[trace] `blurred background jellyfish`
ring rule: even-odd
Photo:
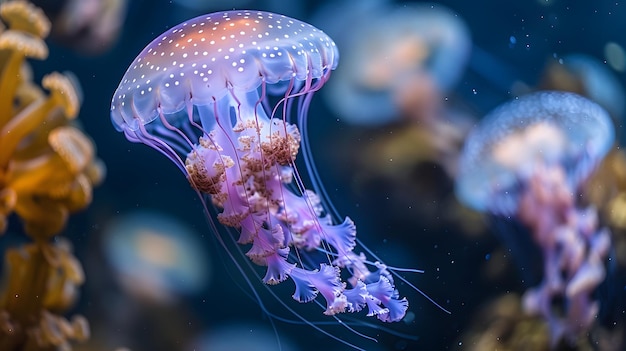
[[[199,235],[188,227],[166,214],[149,211],[139,211],[121,215],[108,224],[103,239],[103,250],[108,261],[116,273],[116,279],[126,292],[138,299],[160,304],[173,302],[179,297],[201,292],[206,286],[211,269],[198,241]]]
[[[126,0],[60,0],[56,1],[38,0],[31,1],[41,7],[50,18],[52,22],[51,35],[55,40],[84,54],[95,55],[101,54],[107,51],[114,45],[118,38],[125,20],[128,5]]]
[[[338,69],[333,80],[323,94],[329,100],[329,105],[342,120],[350,124],[376,126],[384,125],[402,118],[426,120],[437,114],[446,92],[450,91],[462,76],[471,48],[471,41],[469,31],[465,24],[454,12],[439,4],[408,4],[392,6],[380,1],[347,2],[342,5],[349,8],[354,21],[345,21],[344,13],[329,9],[320,13],[319,17],[332,18],[341,25],[330,26],[330,36],[336,36],[332,30],[339,32],[339,46],[343,48],[343,60],[346,64]]]
[[[471,208],[505,218],[513,217],[528,229],[535,246],[542,256],[543,270],[541,283],[525,292],[523,299],[523,308],[526,313],[541,316],[548,325],[553,346],[561,342],[572,345],[587,335],[597,317],[599,304],[592,295],[605,278],[605,263],[611,244],[609,230],[599,227],[597,213],[593,206],[584,207],[579,201],[582,185],[613,145],[615,132],[609,114],[597,104],[573,93],[549,91],[530,94],[501,106],[486,116],[470,134],[465,144],[460,162],[456,188],[458,199]],[[528,256],[534,252],[519,253]],[[502,235],[511,236],[515,234],[510,232]]]
[[[210,224],[218,241],[240,270],[248,269],[268,286],[290,279],[296,285],[292,298],[301,303],[315,301],[325,314],[339,320],[339,313],[367,310],[367,314],[385,322],[401,321],[408,307],[408,301],[400,296],[394,285],[394,269],[382,263],[364,246],[357,246],[356,227],[351,219],[338,217],[319,182],[307,141],[307,112],[313,93],[323,86],[338,63],[338,51],[332,39],[315,27],[282,15],[258,11],[227,11],[201,16],[181,23],[159,36],[142,51],[129,67],[112,99],[111,118],[115,127],[131,141],[143,143],[159,151],[176,164],[205,202],[205,206],[228,231],[225,235],[211,219]],[[304,159],[314,190],[307,189],[295,162],[300,144],[303,148]],[[350,346],[355,346],[315,325],[293,310],[265,285],[267,290],[297,319]],[[252,263],[266,267],[265,276],[259,275]],[[359,249],[365,251],[377,261],[370,261]],[[326,303],[316,300],[319,294]]]

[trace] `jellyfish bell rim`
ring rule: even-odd
[[[558,164],[568,169],[568,182],[574,189],[592,173],[595,167],[610,150],[615,140],[615,132],[612,120],[607,111],[597,103],[575,93],[560,91],[538,91],[506,102],[488,113],[468,135],[459,162],[459,170],[455,184],[455,194],[460,201],[469,207],[480,212],[489,212],[502,215],[513,215],[517,208],[517,187],[524,177],[532,173],[533,166],[520,163],[513,169],[493,160],[492,148],[510,135],[527,127],[546,122],[559,128],[570,128],[562,133],[568,137],[566,132],[574,132],[575,141],[567,140],[567,146],[578,146],[577,160],[571,160],[570,154],[542,161],[549,164]]]
[[[258,10],[231,10],[205,14],[185,21],[156,36],[138,55],[129,66],[121,80],[112,98],[110,114],[111,120],[118,131],[135,131],[158,118],[160,114],[176,113],[186,108],[189,101],[194,105],[209,105],[236,90],[247,92],[258,90],[265,84],[270,85],[287,81],[319,81],[323,84],[332,70],[338,66],[339,52],[334,41],[321,30],[305,22],[284,15]],[[214,28],[225,30],[240,30],[236,35],[232,33],[227,41],[225,35],[218,37]],[[183,52],[186,43],[191,47]],[[233,64],[223,64],[222,59]],[[248,32],[243,29],[254,28]]]

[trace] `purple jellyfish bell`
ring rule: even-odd
[[[396,322],[403,318],[408,306],[407,300],[399,296],[391,275],[395,271],[381,263],[368,261],[363,253],[354,254],[357,244],[355,223],[348,218],[338,221],[330,215],[318,193],[324,195],[321,185],[314,183],[314,191],[305,188],[294,163],[302,141],[307,168],[313,179],[317,179],[306,141],[307,112],[313,93],[322,87],[338,64],[338,51],[332,39],[311,25],[278,14],[256,11],[227,11],[197,17],[174,27],[158,37],[144,49],[129,67],[112,99],[111,118],[116,128],[124,133],[130,141],[143,143],[160,151],[177,165],[203,200],[213,205],[220,223],[231,230],[224,236],[214,227],[218,240],[226,250],[236,241],[239,253],[243,245],[247,248],[245,264],[252,262],[267,269],[261,281],[272,286],[290,278],[295,284],[294,299],[300,302],[314,301],[319,294],[325,299],[324,314],[334,316],[346,312],[357,312],[366,307],[383,322]],[[294,116],[298,126],[289,123]],[[294,312],[303,321],[312,324]]]

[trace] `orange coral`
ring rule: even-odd
[[[69,213],[82,209],[89,204],[93,185],[100,182],[103,174],[101,162],[96,159],[93,142],[78,129],[69,125],[78,113],[79,99],[72,79],[60,73],[51,73],[43,78],[42,85],[48,91],[47,95],[30,81],[30,75],[24,61],[29,57],[43,59],[47,57],[47,48],[42,40],[49,32],[49,22],[40,10],[22,1],[11,1],[0,6],[0,15],[9,27],[0,33],[0,181],[0,233],[6,229],[7,216],[13,212],[17,213],[24,223],[26,232],[33,237],[49,237],[58,233],[64,227]]]
[[[79,111],[80,103],[75,82],[70,76],[54,72],[44,76],[40,87],[32,82],[32,75],[26,62],[28,58],[46,59],[49,51],[44,41],[50,30],[50,23],[41,10],[23,0],[3,2],[0,6],[0,17],[7,27],[0,26],[0,235],[7,230],[9,216],[15,213],[24,224],[24,230],[35,242],[7,250],[5,256],[7,265],[5,283],[0,299],[0,350],[71,350],[70,341],[87,339],[89,332],[87,321],[82,317],[73,317],[71,322],[57,314],[67,310],[75,300],[78,286],[83,283],[84,275],[81,265],[72,254],[69,243],[58,240],[52,243],[51,238],[61,232],[67,221],[69,214],[85,208],[91,201],[93,186],[98,184],[104,176],[104,165],[96,158],[94,142],[72,123]]]
[[[8,275],[6,291],[0,303],[4,308],[0,313],[0,350],[70,350],[70,341],[75,340],[81,341],[87,339],[89,335],[88,322],[81,316],[74,316],[71,322],[53,312],[66,310],[73,302],[76,296],[77,286],[83,283],[84,277],[81,265],[71,253],[69,245],[62,241],[58,244],[32,244],[8,250],[6,256]]]

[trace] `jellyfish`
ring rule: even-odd
[[[124,0],[62,0],[53,2],[44,0],[33,0],[32,2],[41,8],[51,19],[52,24],[51,35],[53,39],[83,54],[98,55],[105,53],[116,43],[126,16],[128,1]]]
[[[227,11],[205,15],[183,22],[160,35],[144,49],[130,65],[112,99],[111,118],[116,129],[124,133],[128,140],[146,144],[168,157],[184,174],[204,202],[210,223],[220,245],[237,263],[238,268],[249,266],[267,287],[290,279],[295,286],[292,298],[301,303],[316,301],[322,308],[324,314],[339,319],[339,314],[364,311],[384,322],[400,322],[408,309],[408,300],[400,297],[393,278],[398,278],[415,287],[398,273],[398,268],[386,265],[356,239],[356,224],[348,217],[338,217],[319,180],[306,138],[307,112],[313,93],[322,87],[338,64],[339,55],[333,39],[311,25],[282,15],[258,11]],[[301,144],[307,172],[312,181],[312,188],[306,188],[295,162]],[[290,309],[300,321],[321,329]],[[263,277],[254,270],[257,266],[266,267]],[[327,333],[341,342],[347,342]]]
[[[473,209],[504,218],[514,218],[528,228],[533,243],[542,254],[543,266],[542,282],[524,292],[523,309],[530,314],[541,316],[549,326],[553,345],[561,341],[572,342],[590,330],[597,315],[599,306],[591,295],[605,278],[604,264],[611,244],[608,229],[599,227],[596,208],[579,204],[581,187],[613,145],[615,131],[608,113],[597,104],[574,93],[553,91],[544,91],[524,96],[503,105],[485,117],[466,140],[460,162],[456,188],[457,198]]]
[[[472,45],[469,30],[461,18],[451,10],[439,4],[406,4],[394,7],[385,1],[345,1],[340,5],[350,12],[337,11],[335,4],[323,12],[325,22],[329,17],[337,22],[333,27],[345,49],[344,61],[349,63],[338,70],[335,77],[323,94],[331,107],[346,123],[365,126],[379,126],[398,121],[400,117],[408,115],[412,118],[426,119],[438,109],[444,93],[450,91],[459,80],[464,71]],[[346,20],[346,16],[350,16],[351,20]]]
[[[199,237],[195,232],[172,217],[155,211],[142,210],[118,216],[108,224],[103,239],[103,250],[108,262],[114,270],[116,279],[124,290],[134,297],[146,302],[163,305],[176,302],[178,297],[196,294],[205,287],[210,276],[211,267],[202,253]]]

